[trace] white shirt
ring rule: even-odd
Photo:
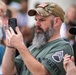
[[[60,34],[61,38],[66,38],[66,27],[65,23],[62,23],[60,31]]]

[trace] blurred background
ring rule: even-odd
[[[72,4],[76,4],[76,0],[27,0],[28,2],[28,9],[26,10],[32,9],[30,8],[35,8],[36,6],[37,5],[43,2],[54,2],[60,5],[64,10],[64,11]],[[17,9],[17,10],[21,9],[21,2],[20,4],[21,0],[1,0],[3,1],[9,6],[13,8],[10,10]],[[29,26],[33,26],[34,25],[34,21],[33,18],[29,17],[28,16],[29,20],[28,18],[28,24]],[[15,13],[14,12],[14,14],[15,14]]]

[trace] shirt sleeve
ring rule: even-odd
[[[71,54],[69,55],[73,55],[72,48],[68,45],[66,46],[65,46],[59,50],[60,49],[56,49],[56,48],[52,50],[43,58],[41,62],[48,71],[53,75],[65,75],[66,73],[63,67],[63,58],[66,53]]]
[[[16,68],[18,75],[20,74],[22,66],[23,66],[23,62],[21,56],[20,55],[16,57],[15,62]]]

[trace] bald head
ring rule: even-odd
[[[73,4],[67,8],[66,13],[67,13],[72,9],[76,9],[76,5],[74,4]]]
[[[65,14],[65,23],[68,24],[69,22],[70,21],[74,23],[76,22],[76,4],[75,6],[74,4],[70,6],[67,10]]]

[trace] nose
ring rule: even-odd
[[[39,21],[36,21],[35,26],[40,26],[41,25]]]

